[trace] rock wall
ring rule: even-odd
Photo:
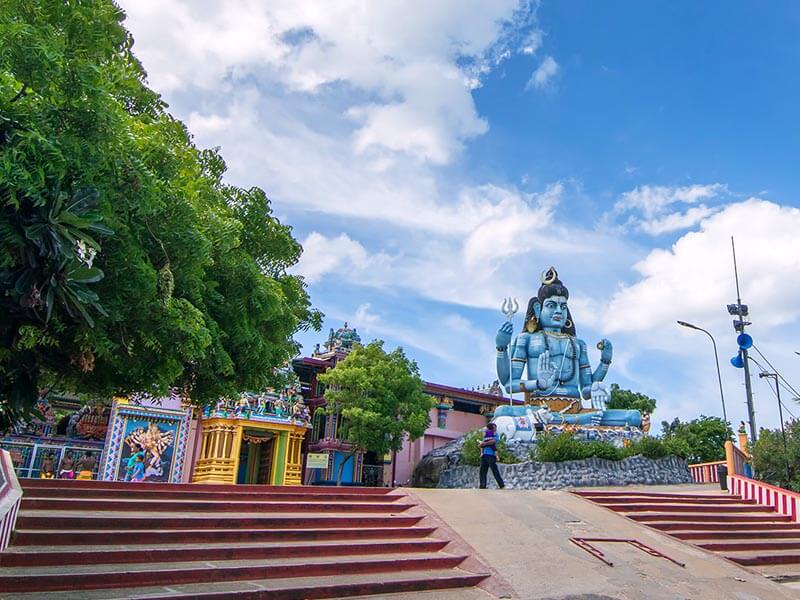
[[[516,464],[498,465],[507,488],[514,489],[558,489],[567,487],[616,486],[636,484],[670,484],[693,483],[686,461],[675,457],[651,459],[640,456],[635,456],[616,461],[596,458],[556,463],[547,463],[531,461]],[[442,464],[439,472],[437,488],[478,488],[479,467],[456,465],[446,467]],[[496,487],[490,471],[488,475],[488,487]],[[440,463],[446,461],[446,457],[437,457]]]

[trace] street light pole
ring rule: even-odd
[[[724,421],[728,423],[722,383],[721,378],[721,373],[719,364],[717,348],[715,340],[712,334],[708,331],[702,328],[687,322],[678,320],[677,323],[681,326],[700,331],[706,334],[711,339],[714,351],[721,401]]]
[[[790,479],[789,461],[783,416],[782,411],[782,405],[780,397],[780,387],[777,373],[771,373],[763,372],[759,374],[759,378],[773,378],[775,382],[776,393],[778,401],[779,415],[780,420],[784,451],[784,458],[786,471],[787,483]]]

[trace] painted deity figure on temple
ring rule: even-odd
[[[512,341],[513,326],[510,320],[501,325],[496,337],[497,355],[497,372],[500,381],[509,392],[529,392],[532,397],[542,400],[560,398],[570,400],[580,405],[581,399],[590,400],[593,395],[601,396],[605,393],[599,385],[604,379],[612,360],[613,348],[610,340],[604,339],[596,345],[601,352],[600,363],[593,372],[588,356],[586,342],[576,337],[575,324],[568,306],[569,291],[561,281],[555,268],[551,267],[542,276],[542,283],[536,296],[530,299],[522,332]],[[527,367],[527,379],[523,379],[523,372]]]

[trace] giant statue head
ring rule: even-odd
[[[542,283],[536,296],[532,297],[529,301],[525,319],[524,330],[530,332],[540,331],[546,328],[551,329],[557,329],[563,333],[574,336],[576,331],[568,306],[569,291],[559,279],[556,269],[552,266],[541,276]]]

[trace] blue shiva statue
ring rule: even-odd
[[[551,267],[542,276],[542,283],[537,294],[529,301],[522,332],[512,341],[513,326],[510,320],[501,325],[496,337],[498,378],[508,392],[525,392],[526,399],[530,404],[548,407],[550,414],[545,422],[606,427],[641,427],[641,414],[637,411],[606,411],[604,400],[608,394],[599,384],[604,380],[612,360],[613,348],[610,340],[604,339],[596,345],[601,352],[600,363],[593,372],[588,358],[586,342],[576,337],[575,324],[568,306],[569,291],[559,279],[555,268]],[[504,406],[495,410],[495,416],[530,416],[524,407]],[[583,411],[581,399],[591,400],[593,410]],[[527,366],[527,379],[523,379],[523,372]]]

